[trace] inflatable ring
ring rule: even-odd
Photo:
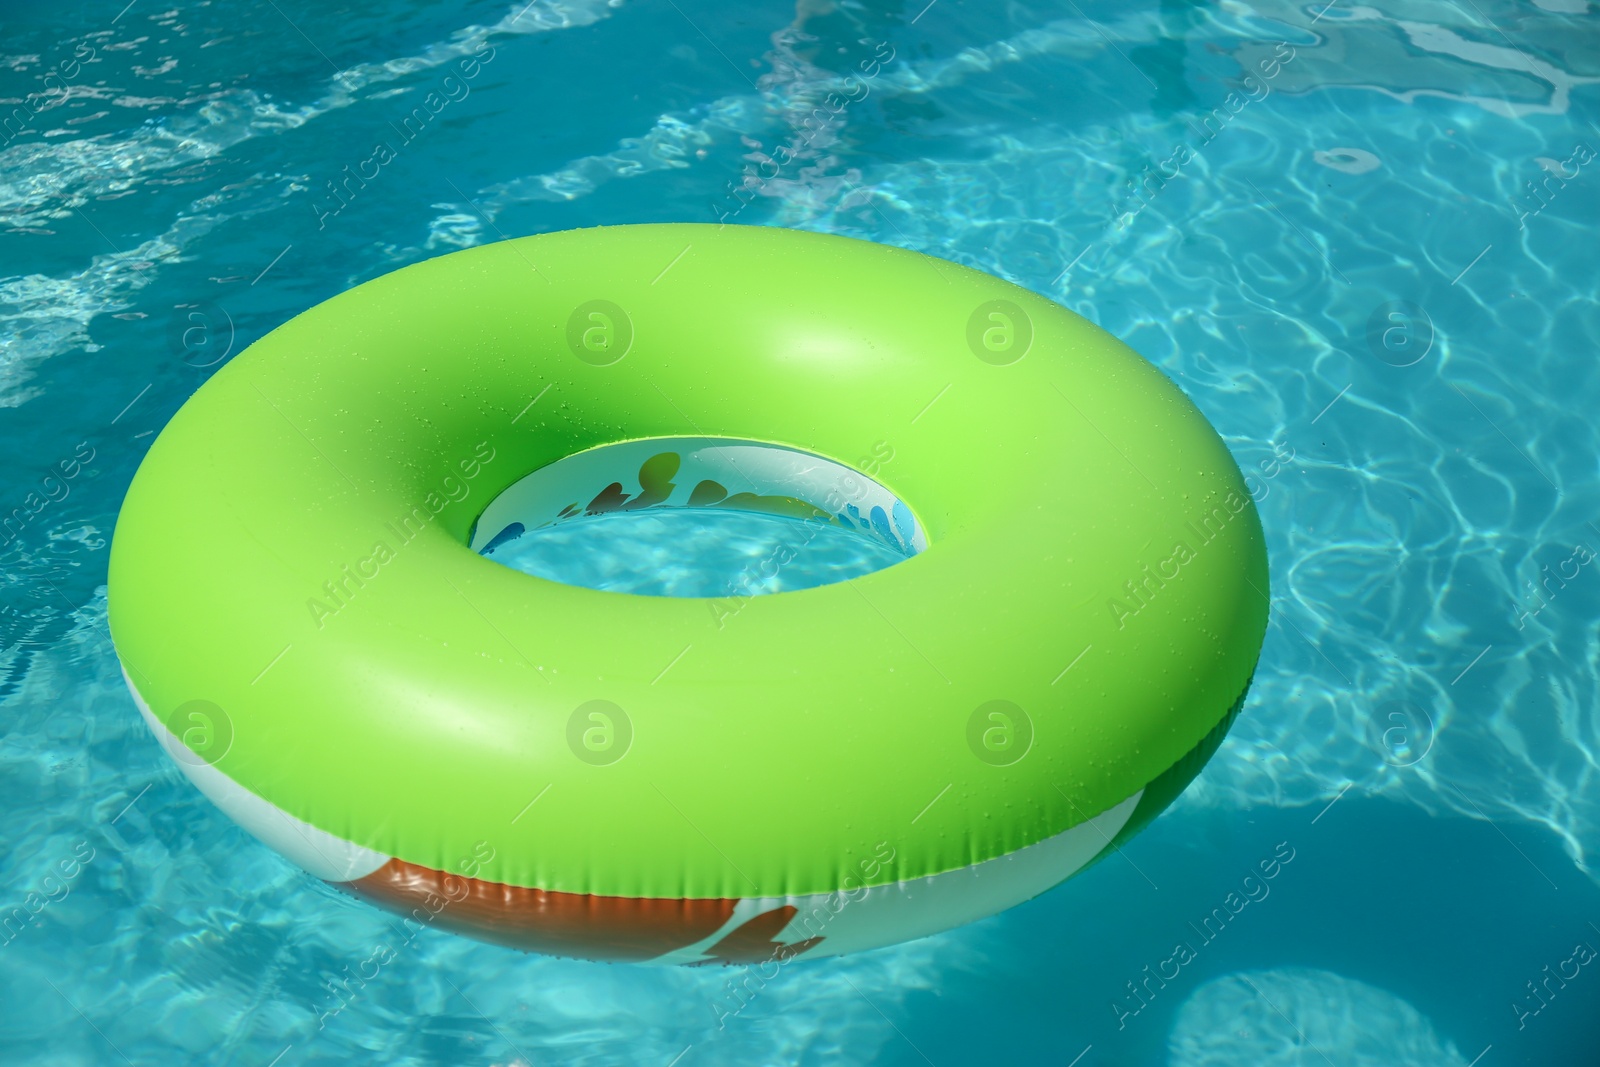
[[[608,960],[744,963],[836,954],[919,937],[995,913],[1054,886],[1127,838],[1174,797],[1216,747],[1242,700],[1265,634],[1267,577],[1262,529],[1239,471],[1218,435],[1172,382],[1112,337],[1049,300],[969,268],[860,240],[767,228],[645,224],[550,234],[478,247],[408,267],[340,294],[275,329],[207,381],[162,430],[134,478],[115,530],[108,590],[111,631],[129,686],[151,729],[196,785],[235,821],[314,875],[423,923],[539,952]],[[897,548],[901,561],[867,575],[790,593],[702,598],[630,595],[560,584],[497,564],[493,553],[526,529],[619,508],[719,506],[771,511],[854,529]]]

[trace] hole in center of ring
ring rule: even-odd
[[[927,548],[926,534],[906,502],[861,471],[824,457],[778,445],[729,438],[673,437],[635,440],[599,446],[568,456],[526,475],[491,501],[475,524],[469,543],[474,552],[521,572],[575,586],[641,595],[739,599],[810,588],[855,578],[903,561]]]

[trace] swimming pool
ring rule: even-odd
[[[1596,702],[1600,612],[1596,259],[1597,11],[1581,0],[1276,4],[802,4],[606,3],[172,6],[113,3],[6,16],[0,83],[0,403],[4,425],[3,771],[0,1057],[7,1063],[784,1064],[1547,1064],[1595,1059],[1600,909]],[[417,259],[511,236],[605,223],[720,220],[842,233],[915,249],[992,272],[1064,303],[1128,342],[1177,381],[1219,429],[1247,474],[1268,535],[1274,606],[1250,701],[1217,756],[1178,802],[1124,851],[1063,886],[1003,915],[922,942],[771,971],[625,968],[531,957],[428,930],[415,934],[306,876],[241,832],[188,785],[147,734],[120,679],[105,627],[106,552],[124,490],[151,440],[187,396],[244,346],[313,303]]]

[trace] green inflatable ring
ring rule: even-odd
[[[115,531],[108,590],[112,638],[141,714],[193,782],[239,823],[318,877],[426,923],[533,950],[588,958],[686,963],[749,962],[846,952],[918,937],[997,912],[1061,882],[1153,817],[1197,773],[1240,707],[1265,634],[1267,574],[1262,528],[1239,471],[1219,437],[1173,383],[1110,335],[1048,300],[985,274],[908,251],[806,232],[734,226],[640,225],[549,234],[474,248],[398,270],[324,302],[262,338],[200,388],[159,435],[133,481]],[[618,507],[743,506],[854,526],[899,547],[907,559],[861,578],[777,595],[705,599],[622,595],[550,582],[494,563],[495,545],[523,528]]]

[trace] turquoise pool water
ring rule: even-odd
[[[1583,1064],[1600,1061],[1600,871],[1600,568],[1600,364],[1596,364],[1600,10],[1589,0],[1321,3],[710,3],[705,0],[358,5],[108,2],[0,11],[0,563],[1,834],[0,1063],[35,1064],[640,1064],[1442,1065]],[[249,342],[314,303],[408,262],[501,237],[604,223],[717,219],[851,234],[971,264],[1055,298],[1129,342],[1189,392],[1249,471],[1270,543],[1274,605],[1262,664],[1245,710],[1207,771],[1127,852],[1020,908],[945,935],[856,957],[789,966],[729,1019],[738,970],[654,970],[548,960],[424,931],[338,1010],[327,986],[397,934],[389,919],[305,876],[236,828],[188,785],[145,730],[120,680],[104,622],[107,549],[123,492],[154,435],[198,385]],[[1237,890],[1247,869],[1284,848],[1293,854],[1269,889],[1208,940],[1192,927]],[[806,120],[851,71],[868,87],[827,123]]]
[[[514,569],[576,586],[642,595],[722,598],[736,603],[739,598],[812,588],[873,572],[907,559],[907,554],[863,533],[820,522],[807,523],[778,516],[721,509],[705,511],[653,509],[644,512],[604,514],[525,533],[485,555]]]

